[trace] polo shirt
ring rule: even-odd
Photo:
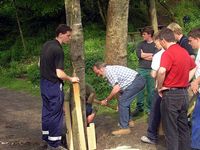
[[[170,87],[183,88],[188,86],[189,84],[189,71],[196,67],[194,60],[190,57],[187,51],[183,48],[177,44],[173,44],[164,52],[161,58],[161,62],[160,67],[164,67],[166,70],[166,75],[163,84],[164,87]]]
[[[56,73],[56,69],[59,69],[64,70],[64,53],[62,47],[58,41],[56,40],[50,40],[52,41],[48,41],[43,45],[40,56],[40,75],[42,79],[46,79],[54,83],[57,82],[62,82],[62,80],[57,77]]]

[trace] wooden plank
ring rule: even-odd
[[[70,110],[69,103],[70,102],[66,101],[64,103],[65,114],[66,124],[67,131],[66,136],[66,140],[68,147],[69,150],[74,150],[73,140],[73,136],[71,135],[73,135],[72,131],[71,116]]]
[[[87,126],[87,135],[88,141],[87,139],[88,143],[88,149],[91,150],[96,150],[96,141],[95,128],[95,124],[94,123],[90,123],[89,126],[88,128]]]
[[[77,116],[78,130],[79,135],[78,136],[80,143],[80,150],[86,150],[86,141],[84,127],[83,118],[81,106],[80,94],[80,90],[79,83],[73,83],[74,98],[75,106],[76,114]]]

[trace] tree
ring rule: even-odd
[[[150,0],[150,5],[149,12],[150,10],[151,21],[152,27],[155,33],[158,32],[158,25],[157,16],[156,7],[155,0]]]
[[[107,20],[106,39],[106,43],[105,58],[105,62],[109,64],[117,64],[126,66],[127,64],[127,42],[128,22],[128,14],[129,4],[129,0],[110,0],[109,3],[107,15]]]
[[[71,26],[72,28],[72,37],[70,47],[70,52],[72,64],[74,71],[76,74],[80,79],[80,95],[82,106],[82,113],[84,117],[85,126],[86,128],[86,119],[85,114],[86,116],[85,109],[85,64],[84,59],[83,36],[82,26],[81,15],[80,0],[65,0],[65,4],[67,24]],[[72,103],[71,102],[73,112],[72,110],[73,132],[73,138],[76,144],[74,144],[74,149],[78,149],[83,150],[85,149],[85,143],[86,141],[81,142],[79,141],[84,139],[78,139],[78,134],[81,134],[76,132],[79,130],[77,130],[78,126],[77,120],[79,119],[81,119],[76,117],[76,113],[73,108],[74,108],[74,104]],[[81,145],[82,143],[83,145],[83,146]]]
[[[24,51],[25,53],[26,51],[26,47],[24,38],[23,33],[20,22],[18,14],[18,12],[15,0],[13,0],[13,4],[15,9],[15,14],[18,26],[20,35],[21,38]]]

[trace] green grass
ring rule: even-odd
[[[25,79],[19,79],[13,78],[1,77],[0,80],[0,87],[2,87],[15,90],[18,91],[24,91],[33,95],[39,96],[40,94],[39,86],[34,85],[29,81],[28,81]]]

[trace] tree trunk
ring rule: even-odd
[[[15,0],[13,0],[13,4],[15,9],[15,14],[18,26],[20,34],[20,36],[21,38],[24,51],[25,53],[26,51],[26,47],[24,38],[22,28],[21,30],[21,26],[20,21],[18,16],[18,12]]]
[[[105,62],[108,64],[116,64],[120,65],[127,66],[127,42],[128,22],[128,14],[129,4],[129,0],[110,0],[109,3],[107,16],[107,20],[106,39],[106,43],[105,58]]]
[[[155,33],[158,32],[158,23],[157,18],[156,7],[155,0],[150,0],[150,4],[149,11],[151,15],[151,21],[152,27]]]
[[[81,17],[81,15],[80,0],[65,0],[66,17],[67,23],[72,29],[72,37],[70,47],[70,51],[71,59],[73,67],[75,73],[80,79],[80,94],[82,111],[84,123],[84,127],[86,127],[86,121],[85,102],[85,71],[84,52],[84,45]],[[77,133],[78,129],[77,131],[78,126],[77,121],[80,118],[76,118],[76,113],[74,108],[75,106],[73,101],[71,101],[72,121],[73,125],[72,125],[74,145],[75,146],[74,149],[78,149],[83,150],[84,148],[85,147],[81,147],[80,141],[78,137],[79,133]]]
[[[105,26],[107,23],[106,19],[107,17],[105,11],[103,7],[104,7],[106,7],[104,5],[102,6],[101,2],[99,1],[101,0],[99,0],[97,1],[100,15]]]

